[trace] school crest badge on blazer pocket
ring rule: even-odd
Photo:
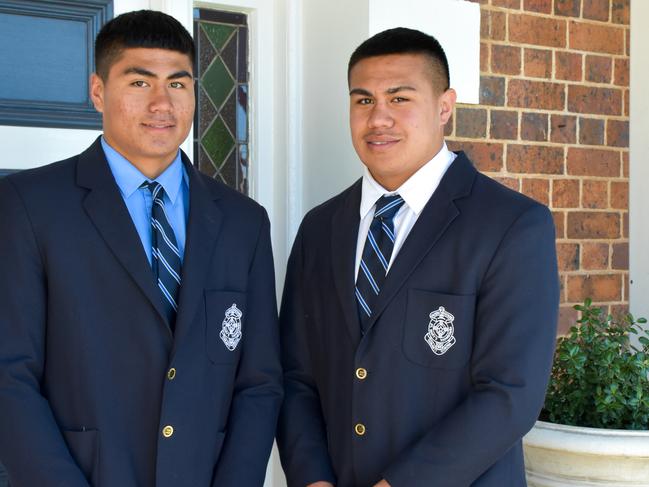
[[[228,350],[233,351],[235,350],[242,336],[242,328],[241,319],[243,315],[242,311],[238,309],[237,304],[233,302],[232,306],[225,311],[225,316],[222,323],[222,328],[219,335]]]
[[[447,312],[443,305],[428,315],[430,319],[427,332],[424,337],[425,341],[436,355],[442,355],[448,351],[456,342],[454,335],[454,327],[453,323],[455,318],[453,314]]]
[[[464,367],[470,362],[473,346],[474,316],[476,296],[468,294],[449,294],[413,288],[408,290],[405,318],[403,324],[402,350],[406,358],[416,364],[440,370],[456,370]]]

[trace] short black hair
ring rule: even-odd
[[[351,56],[348,65],[348,80],[352,69],[357,63],[367,58],[395,54],[423,54],[430,59],[432,67],[434,73],[439,76],[444,86],[442,91],[446,91],[450,86],[450,75],[447,57],[441,45],[434,37],[417,30],[401,27],[397,27],[380,32],[371,37],[358,46]]]
[[[195,46],[192,37],[182,24],[172,17],[161,12],[150,10],[139,10],[125,13],[111,20],[102,27],[95,41],[95,71],[103,80],[107,80],[111,66],[116,62],[124,49],[131,48],[153,48],[166,49],[179,52],[188,56],[193,64],[195,57]]]

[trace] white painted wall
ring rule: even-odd
[[[646,89],[649,84],[649,66],[646,61],[646,48],[649,44],[649,32],[646,28],[649,23],[649,1],[631,1],[630,99],[630,259],[630,311],[636,316],[649,317],[649,253],[647,249],[649,245],[649,192],[646,187],[649,182],[649,96]]]
[[[478,104],[479,100],[480,25],[480,4],[455,0],[401,0],[397,3],[393,0],[369,0],[369,35],[373,35],[384,30],[398,26],[416,29],[434,36],[440,42],[448,58],[451,77],[451,84],[458,94],[458,103]]]

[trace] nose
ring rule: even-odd
[[[168,112],[172,111],[173,105],[171,97],[168,89],[164,86],[158,86],[151,91],[151,97],[149,107],[150,111],[155,112]]]
[[[368,120],[368,127],[373,129],[378,128],[382,128],[391,127],[394,123],[390,109],[385,102],[381,101],[377,101],[372,107]]]

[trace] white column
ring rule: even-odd
[[[649,23],[649,1],[631,1],[631,8],[630,105],[630,204],[629,212],[630,220],[630,309],[635,316],[649,317],[649,192],[646,187],[649,180],[649,96],[645,89],[649,84],[649,66],[646,61],[646,48],[649,44],[649,31],[645,28]]]

